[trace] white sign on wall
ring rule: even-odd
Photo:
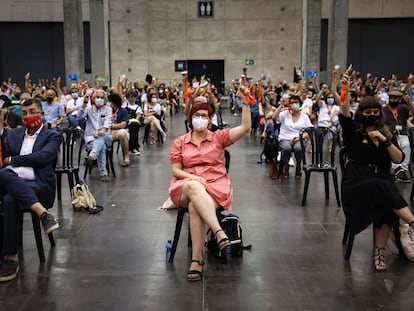
[[[207,17],[214,17],[214,5],[213,1],[199,1],[198,4],[198,17],[202,18]]]

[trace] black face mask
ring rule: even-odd
[[[363,116],[363,120],[366,125],[371,126],[376,125],[378,124],[380,120],[380,116],[378,115],[370,115],[366,116]]]
[[[53,102],[54,98],[55,97],[48,97],[47,96],[46,101],[49,103]]]
[[[389,101],[389,105],[393,108],[397,107],[399,103],[400,102],[397,102]]]

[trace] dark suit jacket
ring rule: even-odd
[[[39,201],[47,208],[52,207],[55,199],[56,182],[55,173],[54,171],[61,141],[61,136],[57,132],[43,128],[40,132],[33,147],[33,151],[31,154],[21,156],[20,152],[26,128],[17,128],[9,131],[6,134],[3,145],[3,158],[11,156],[12,158],[12,165],[16,167],[22,166],[33,167],[36,178],[36,181],[39,185],[41,190],[39,194]]]

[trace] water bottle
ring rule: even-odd
[[[170,259],[172,248],[173,247],[172,244],[171,240],[168,240],[166,246],[166,262],[168,263]]]

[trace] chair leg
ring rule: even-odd
[[[324,174],[324,178],[325,190],[325,199],[328,200],[329,200],[329,172],[326,171],[322,174]]]
[[[340,198],[338,182],[337,173],[336,171],[332,171],[332,176],[334,185],[335,193],[337,201],[338,208],[342,207],[341,206],[341,202]]]
[[[61,201],[62,197],[62,184],[61,179],[62,175],[59,171],[59,173],[56,173],[56,177],[57,193],[57,197],[58,201]]]
[[[173,241],[173,246],[171,252],[170,259],[169,257],[169,262],[172,263],[174,259],[178,243],[181,231],[184,215],[188,210],[186,208],[180,207],[177,209],[177,213],[176,226]]]
[[[305,206],[307,194],[309,186],[311,172],[305,171],[305,182],[303,195],[302,200],[302,206]]]
[[[347,245],[348,239],[350,233],[350,229],[348,223],[346,223],[345,226],[342,242],[343,245]]]
[[[346,247],[345,260],[349,260],[351,254],[354,241],[355,234],[354,236],[354,234],[350,232],[349,234],[349,238]]]
[[[54,237],[52,232],[48,234],[48,237],[52,248],[55,247],[56,244],[55,243]]]
[[[114,169],[113,158],[113,149],[107,151],[107,167],[109,172],[109,168],[112,173],[113,177],[116,177],[115,168]]]
[[[32,220],[34,232],[37,248],[40,262],[45,262],[44,248],[43,247],[42,236],[40,222],[39,218],[36,213],[35,213],[31,211],[30,213],[31,213]]]
[[[74,172],[75,182],[78,183],[80,182],[79,173],[79,171],[77,170],[75,171]]]
[[[413,201],[414,195],[414,183],[413,181],[410,195],[410,201]]]

